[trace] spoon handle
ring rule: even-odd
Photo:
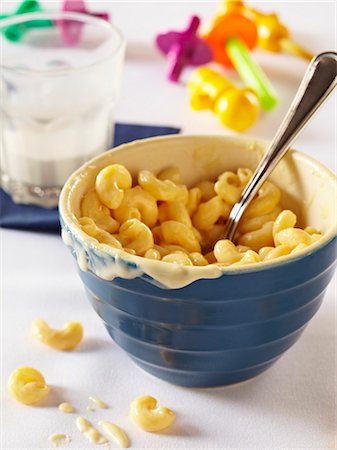
[[[231,211],[225,230],[225,238],[232,240],[234,236],[238,223],[245,210],[275,167],[288,150],[291,144],[337,85],[337,53],[333,52],[325,52],[316,56],[310,63],[294,99],[284,119],[266,153],[257,168],[251,179],[242,193],[239,202],[234,205]]]

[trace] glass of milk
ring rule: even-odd
[[[0,119],[1,141],[0,155],[1,187],[7,191],[15,202],[35,204],[45,207],[56,207],[60,190],[70,174],[92,157],[112,147],[114,124],[114,112],[119,95],[125,45],[124,39],[118,30],[107,21],[78,13],[34,13],[14,17],[0,21]],[[10,25],[19,25],[25,31],[18,42],[9,41],[3,32]],[[70,44],[63,38],[60,20],[76,32],[75,40]],[[52,21],[53,26],[31,26],[45,20]]]

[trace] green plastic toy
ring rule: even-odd
[[[226,67],[234,66],[240,76],[247,86],[253,89],[260,101],[261,107],[265,110],[272,110],[277,104],[277,96],[269,80],[263,70],[253,59],[249,50],[251,50],[256,46],[258,37],[257,28],[253,21],[238,12],[233,12],[217,17],[212,27],[204,38],[211,48],[213,52],[213,59],[217,62],[222,64]]]
[[[1,20],[14,17],[18,15],[37,12],[44,12],[37,0],[24,0],[13,14],[0,15],[0,30],[9,41],[16,42],[20,41],[25,33],[31,28],[52,27],[54,26],[54,22],[50,20],[33,20],[16,24],[5,26],[1,26]]]
[[[265,110],[271,110],[277,105],[277,97],[267,77],[259,65],[252,59],[246,46],[238,39],[234,38],[229,38],[226,47],[227,52],[230,57],[233,64],[240,76],[247,86],[251,87],[261,100],[261,107]]]

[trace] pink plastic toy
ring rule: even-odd
[[[186,30],[181,32],[172,31],[164,34],[157,35],[156,40],[156,44],[162,53],[163,53],[167,56],[170,63],[168,74],[168,79],[174,82],[177,82],[184,68],[189,65],[194,66],[204,65],[212,60],[212,52],[207,44],[197,36],[197,31],[201,20],[197,16],[193,16]]]
[[[58,20],[56,24],[60,27],[63,38],[66,44],[73,45],[77,43],[80,37],[81,29],[83,24],[77,21],[65,20]],[[104,20],[109,21],[109,14],[104,12],[100,12],[98,13],[89,11],[86,7],[84,0],[64,0],[62,11],[71,12],[75,12],[84,14],[103,19]]]

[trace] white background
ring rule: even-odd
[[[78,431],[74,424],[76,414],[64,415],[55,408],[62,401],[71,401],[79,412],[94,422],[102,418],[116,422],[128,432],[133,448],[176,449],[320,449],[336,448],[335,394],[336,302],[336,280],[329,286],[324,303],[297,344],[291,349],[267,372],[253,380],[236,386],[206,390],[175,387],[152,377],[138,369],[112,341],[86,299],[73,259],[59,237],[40,234],[2,230],[1,302],[2,314],[1,336],[2,352],[2,449],[49,449],[48,435],[55,432],[67,432],[72,438],[71,449],[86,449],[93,448]],[[153,46],[155,33],[185,26],[191,13],[200,14],[205,22],[213,17],[217,4],[213,2],[91,2],[91,7],[96,10],[109,10],[128,41],[123,89],[117,120],[127,122],[178,126],[186,133],[230,133],[219,125],[215,116],[208,112],[196,113],[189,109],[187,92],[183,85],[169,84],[165,79],[166,63]],[[334,2],[252,2],[256,6],[266,11],[276,10],[292,31],[295,38],[314,52],[336,49],[336,6]],[[271,138],[289,105],[306,68],[305,62],[291,57],[257,52],[256,57],[266,70],[279,94],[280,104],[276,110],[264,115],[248,133],[265,138]],[[297,141],[296,148],[306,152],[336,171],[336,95],[326,105]],[[6,387],[7,378],[13,369],[23,365],[30,365],[42,371],[52,388],[51,397],[41,407],[27,407],[10,399]],[[169,431],[157,435],[141,432],[131,422],[128,416],[129,404],[136,395],[150,394],[177,413],[177,420]],[[85,330],[85,340],[77,351],[70,353],[56,352],[35,341],[30,334],[31,321],[43,317],[56,327],[70,320],[81,320]],[[107,411],[85,412],[88,395],[96,395],[111,405]],[[3,2],[4,10],[13,9],[17,2]],[[44,2],[48,7],[57,8],[57,2]]]

